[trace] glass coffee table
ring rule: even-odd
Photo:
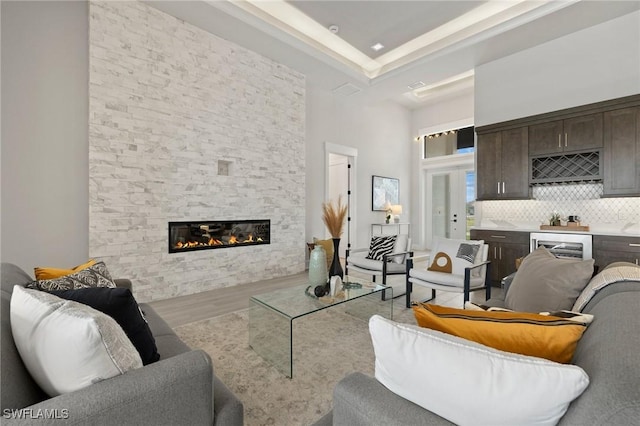
[[[375,313],[393,319],[393,288],[385,287],[364,280],[349,278],[341,293],[334,297],[327,296],[320,298],[313,296],[313,286],[304,284],[250,297],[249,324],[249,345],[264,359],[289,378],[293,378],[293,351],[294,339],[293,326],[295,320],[326,309],[342,306],[345,312],[367,321]],[[386,295],[382,301],[383,290]]]

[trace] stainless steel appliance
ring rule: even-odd
[[[558,258],[569,259],[582,259],[584,260],[592,258],[592,236],[585,234],[553,233],[541,232],[539,233],[530,233],[530,251],[534,251],[542,245]]]

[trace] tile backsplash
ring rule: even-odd
[[[601,198],[603,191],[602,184],[592,183],[594,184],[579,184],[544,186],[534,187],[532,193],[533,199],[529,200],[484,201],[475,203],[481,208],[476,210],[481,216],[480,221],[493,220],[503,220],[536,224],[547,224],[551,213],[557,211],[564,219],[569,215],[578,215],[582,224],[596,224],[601,225],[618,224],[622,226],[631,223],[640,224],[640,197],[612,198]]]

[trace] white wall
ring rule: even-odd
[[[1,1],[2,70],[1,195],[2,261],[15,263],[30,273],[35,266],[74,266],[87,260],[88,256],[88,74],[88,5],[84,2],[15,2]]]
[[[321,207],[325,194],[324,142],[352,147],[358,149],[357,166],[357,174],[352,177],[352,198],[356,208],[355,226],[352,230],[352,248],[368,247],[370,235],[370,224],[384,221],[384,212],[371,211],[371,183],[372,175],[400,178],[400,202],[403,206],[404,212],[410,212],[413,204],[410,185],[411,174],[408,165],[411,159],[412,138],[411,133],[411,114],[409,110],[394,103],[388,102],[372,105],[361,104],[355,94],[348,98],[328,92],[317,90],[307,84],[306,136],[306,177],[306,240],[310,241],[315,237],[324,237],[326,233],[321,217]]]
[[[640,12],[636,12],[583,30],[489,63],[477,67],[475,75],[475,125],[479,126],[635,94],[640,93]]]

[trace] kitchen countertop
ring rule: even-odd
[[[576,234],[599,235],[634,237],[640,237],[640,223],[630,223],[622,225],[618,224],[606,224],[590,225],[590,231],[574,231],[567,227],[563,227],[556,230],[541,230],[539,224],[511,222],[500,220],[494,221],[484,221],[478,226],[471,227],[471,229],[487,231],[502,231],[525,232],[566,233]]]

